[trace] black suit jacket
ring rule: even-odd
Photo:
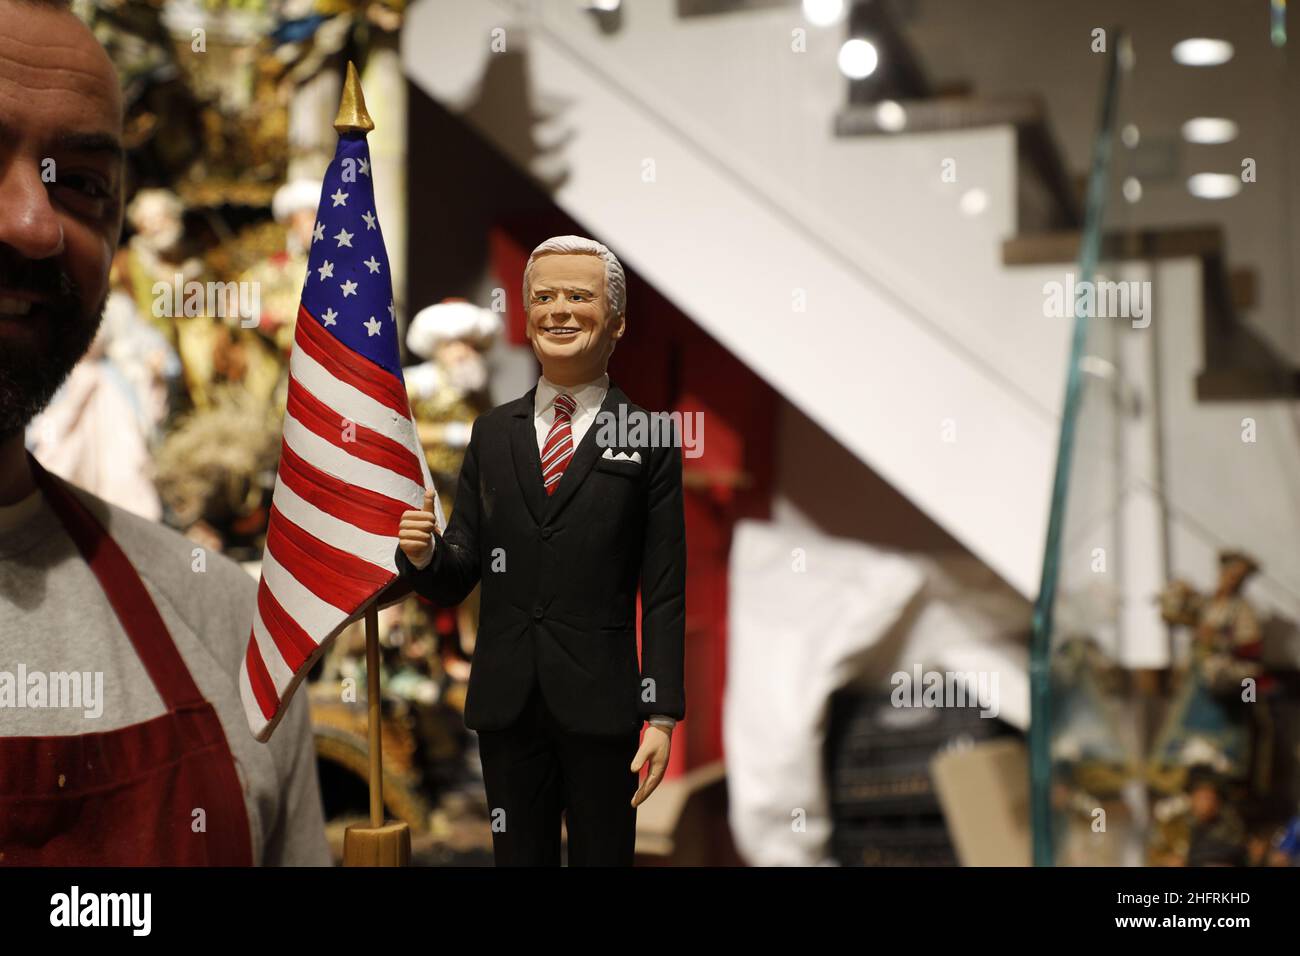
[[[686,714],[683,675],[685,583],[686,570],[680,441],[670,447],[614,446],[611,454],[639,452],[641,463],[603,457],[600,415],[586,432],[552,497],[544,493],[534,422],[534,390],[476,420],[460,475],[452,516],[427,568],[416,570],[398,547],[396,561],[417,592],[441,606],[457,606],[481,580],[481,613],[465,709],[465,724],[476,730],[504,729],[520,714],[536,678],[556,720],[570,732],[609,735],[637,731],[645,718],[658,713],[681,719]],[[600,413],[647,413],[611,383]],[[635,618],[638,584],[642,600],[642,657],[638,665]]]

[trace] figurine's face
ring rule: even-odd
[[[486,386],[488,376],[487,365],[482,355],[476,347],[465,340],[455,339],[441,341],[434,349],[434,359],[442,368],[448,382],[455,388],[462,392],[478,392]]]
[[[317,211],[313,209],[300,209],[294,211],[289,218],[288,229],[294,236],[301,251],[310,249]]]
[[[527,334],[547,379],[559,385],[574,386],[599,378],[605,372],[616,342],[625,332],[624,316],[611,314],[605,287],[605,264],[598,256],[586,254],[552,254],[535,259],[530,275]]]
[[[1234,559],[1221,568],[1221,578],[1224,588],[1229,591],[1234,592],[1243,585],[1250,572],[1250,567],[1246,562]]]
[[[154,248],[161,251],[170,250],[179,242],[183,235],[182,219],[171,205],[161,197],[143,202],[132,211],[133,224],[138,234],[145,237]]]
[[[1218,813],[1220,801],[1217,791],[1213,786],[1202,785],[1193,789],[1189,795],[1192,816],[1199,822],[1206,823],[1214,819]]]

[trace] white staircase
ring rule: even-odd
[[[834,62],[844,27],[817,30],[804,23],[797,4],[724,16],[678,17],[673,0],[625,2],[622,28],[606,34],[577,3],[484,0],[416,0],[404,27],[403,60],[409,78],[539,180],[559,181],[553,199],[691,317],[1023,594],[1037,594],[1067,357],[1069,320],[1043,317],[1043,284],[1068,266],[1004,267],[1001,243],[1016,232],[1017,149],[1011,126],[888,137],[835,138],[831,128],[847,92]],[[1174,564],[1203,583],[1215,544],[1235,541],[1228,522],[1183,522],[1175,513],[1173,539],[1190,541]],[[506,63],[522,67],[518,110],[480,104],[485,77]],[[1191,259],[1161,268],[1180,307],[1200,309],[1199,267]],[[1274,583],[1276,603],[1300,609],[1300,570],[1293,559]],[[1178,319],[1192,336],[1199,312]],[[1178,372],[1195,358],[1180,347]]]

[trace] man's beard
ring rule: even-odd
[[[24,429],[28,422],[46,406],[72,369],[89,348],[98,328],[104,305],[102,300],[90,313],[84,309],[77,286],[53,260],[29,260],[0,245],[0,287],[9,291],[28,292],[49,296],[48,300],[32,306],[31,312],[23,320],[31,322],[34,335],[7,335],[0,339],[0,438],[8,438]]]

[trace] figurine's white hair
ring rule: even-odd
[[[570,235],[554,237],[543,242],[532,251],[524,271],[523,290],[525,310],[531,304],[530,283],[531,273],[535,261],[542,256],[561,254],[583,254],[598,256],[605,263],[605,285],[612,315],[616,316],[625,314],[626,284],[624,270],[616,256],[604,245],[592,239]]]

